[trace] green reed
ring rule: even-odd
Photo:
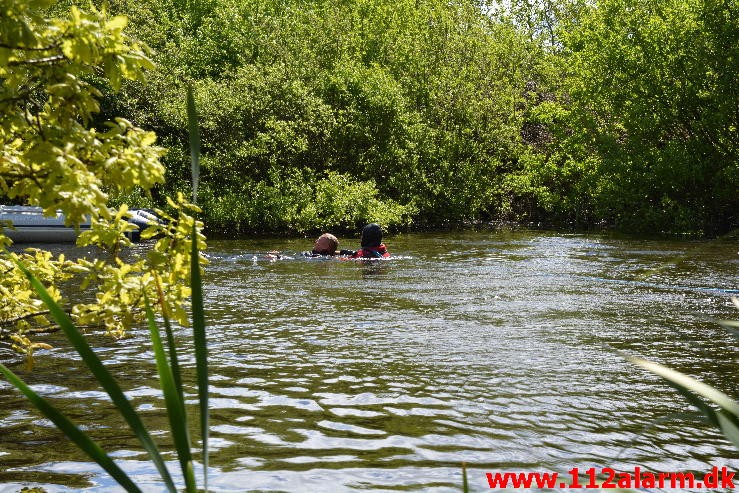
[[[177,492],[173,479],[156,445],[153,441],[140,416],[126,397],[113,376],[92,349],[85,338],[64,310],[56,303],[42,284],[17,258],[16,263],[49,309],[52,316],[93,375],[108,394],[115,406],[139,440],[157,469],[168,491]],[[164,321],[169,349],[169,359],[165,352],[151,306],[147,298],[146,312],[157,368],[169,418],[171,432],[182,471],[187,492],[197,492],[187,416],[177,354],[169,320],[165,315]],[[36,393],[20,378],[4,365],[0,364],[0,372],[29,399],[31,403],[85,453],[100,466],[128,492],[141,491],[131,478],[121,469],[99,445],[48,401]],[[208,446],[208,385],[207,350],[199,259],[195,228],[193,228],[191,271],[192,300],[193,312],[192,319],[200,411],[204,488],[207,492]]]
[[[197,203],[197,196],[200,174],[200,134],[198,122],[198,115],[194,97],[193,89],[192,85],[187,85],[187,91],[186,100],[188,123],[189,142],[191,154],[192,199],[193,203]]]
[[[659,364],[639,358],[630,356],[624,356],[627,360],[663,378],[693,405],[700,410],[710,423],[718,428],[731,443],[739,450],[739,403],[724,393],[694,378]],[[735,337],[739,340],[739,321],[722,321],[717,322],[721,325]],[[732,298],[734,305],[739,309],[739,298]]]

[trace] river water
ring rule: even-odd
[[[205,285],[211,370],[211,488],[215,491],[460,491],[462,462],[467,462],[471,491],[489,491],[485,472],[585,470],[590,467],[632,470],[709,472],[713,466],[739,469],[739,454],[717,431],[702,421],[671,387],[623,359],[621,353],[642,356],[697,377],[737,398],[737,342],[713,320],[739,317],[729,300],[738,288],[739,256],[736,240],[690,241],[616,238],[608,236],[521,231],[407,234],[386,238],[394,259],[370,262],[293,258],[270,261],[263,253],[275,249],[288,253],[311,248],[309,239],[277,239],[210,241]],[[114,483],[24,402],[8,384],[0,381],[0,492],[15,492],[25,485],[41,485],[48,491],[113,491]],[[39,355],[36,370],[27,374],[17,360],[12,367],[89,431],[147,491],[162,491],[155,472],[101,390],[93,383],[60,336],[51,350]],[[142,330],[119,342],[95,335],[92,340],[166,450],[169,436],[148,337]],[[189,329],[178,329],[179,345],[191,353]],[[192,375],[187,371],[192,408],[195,415]],[[192,369],[192,357],[185,357],[185,367]],[[167,455],[175,471],[176,457]]]

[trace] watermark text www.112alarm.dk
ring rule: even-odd
[[[578,489],[587,488],[591,489],[612,488],[714,488],[735,489],[735,472],[726,467],[716,467],[704,474],[688,472],[654,472],[642,470],[639,466],[630,471],[620,471],[606,467],[581,470],[577,467],[570,469],[566,475],[555,472],[488,472],[486,476],[490,488],[564,488]]]

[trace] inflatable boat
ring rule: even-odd
[[[75,242],[80,233],[90,229],[90,221],[83,222],[78,228],[66,226],[64,215],[58,211],[55,216],[44,216],[42,207],[22,206],[6,206],[0,205],[0,223],[3,227],[2,232],[16,243],[54,243]],[[160,222],[158,217],[148,210],[140,209],[131,209],[129,221],[139,229],[127,234],[132,241],[140,241],[140,233],[148,224]]]

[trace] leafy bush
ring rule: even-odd
[[[132,16],[136,32],[154,48],[159,69],[146,85],[127,85],[125,95],[111,102],[111,107],[125,111],[133,121],[150,123],[170,152],[164,160],[170,174],[167,191],[185,191],[188,175],[183,160],[186,139],[182,131],[185,118],[179,99],[184,82],[193,81],[202,120],[202,188],[208,195],[205,212],[211,227],[232,230],[305,230],[325,225],[340,229],[387,209],[389,223],[405,224],[410,211],[414,219],[441,223],[448,219],[493,218],[498,212],[500,178],[517,147],[525,83],[535,69],[534,47],[510,24],[499,24],[469,3],[364,0],[346,4],[314,0],[297,6],[290,2],[210,1],[193,32],[187,15],[170,3],[121,1],[118,5]],[[305,207],[317,199],[316,184],[325,177],[336,186],[347,185],[344,195],[355,196],[354,182],[372,183],[385,206],[376,212],[337,213],[337,207]],[[307,181],[302,188],[290,182],[297,174]],[[342,182],[328,178],[334,173],[353,177]],[[301,202],[289,206],[279,201],[292,198]],[[184,16],[181,28],[171,21]],[[393,204],[410,206],[400,212]],[[259,210],[265,213],[263,222],[258,221]],[[239,205],[241,195],[250,204]]]
[[[169,153],[163,160],[170,174],[165,194],[189,189],[181,96],[185,84],[193,82],[203,121],[203,184],[214,198],[230,204],[248,188],[273,189],[272,170],[308,169],[320,178],[333,171],[375,184],[380,196],[414,206],[413,220],[429,223],[471,219],[532,219],[580,225],[609,224],[623,229],[705,232],[723,232],[736,225],[739,201],[736,95],[732,75],[737,72],[737,1],[709,2],[672,0],[654,3],[625,0],[526,2],[514,4],[402,0],[355,0],[338,4],[321,0],[198,0],[184,10],[176,0],[119,0],[113,4],[132,17],[133,31],[153,48],[159,68],[146,84],[124,84],[124,94],[106,98],[105,110],[156,130]],[[279,231],[296,220],[270,218],[248,228]],[[290,213],[290,207],[266,207],[268,214]],[[223,213],[217,227],[226,227],[227,210]]]
[[[414,211],[413,205],[402,205],[390,199],[380,199],[378,190],[372,181],[359,181],[348,175],[330,172],[324,178],[317,178],[316,174],[307,169],[290,169],[285,171],[272,170],[269,181],[252,183],[245,186],[242,193],[217,196],[207,189],[203,192],[202,203],[207,223],[216,230],[229,231],[233,234],[250,231],[280,231],[284,233],[302,233],[332,230],[357,231],[364,223],[377,222],[390,229],[408,225]]]
[[[572,104],[571,132],[591,135],[591,149],[600,159],[597,175],[595,211],[598,216],[629,229],[680,231],[721,231],[736,224],[739,202],[737,174],[739,151],[736,136],[739,118],[733,74],[739,69],[739,2],[710,2],[674,0],[650,3],[631,0],[601,0],[582,11],[580,16],[561,33],[570,75],[566,83]],[[577,158],[584,159],[586,155],[578,151]],[[573,150],[565,145],[563,151]]]

